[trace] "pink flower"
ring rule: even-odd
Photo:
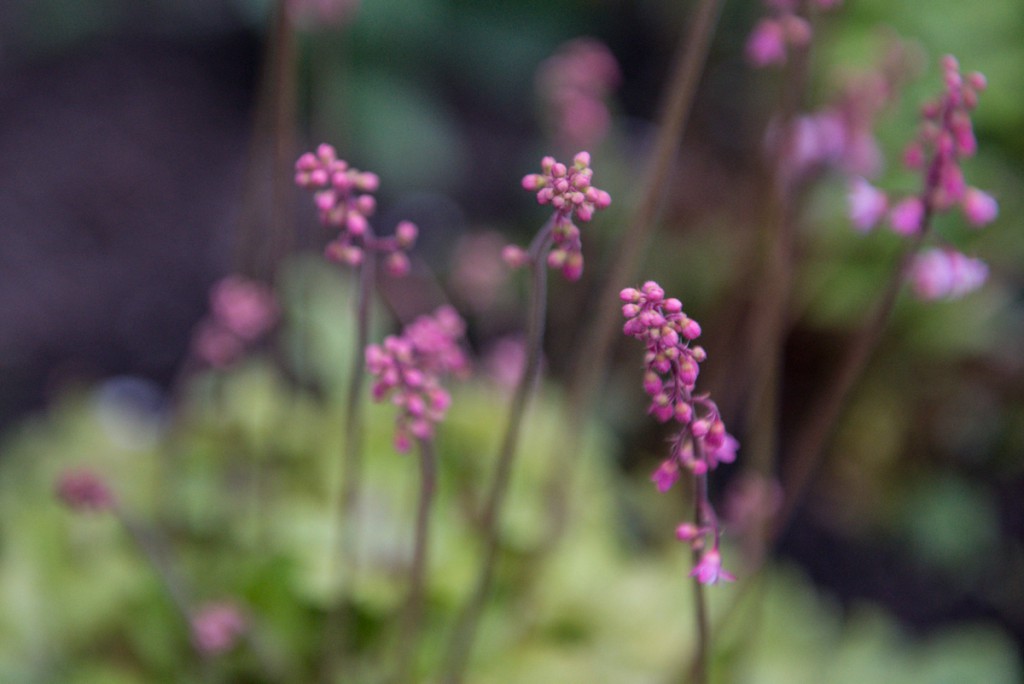
[[[457,342],[465,333],[465,324],[452,307],[442,306],[431,316],[421,316],[406,326],[401,336],[388,336],[381,345],[369,345],[364,352],[367,368],[376,379],[370,390],[375,401],[381,401],[390,397],[392,403],[400,408],[394,445],[401,452],[406,452],[411,445],[410,435],[419,439],[432,439],[435,425],[443,419],[451,400],[450,396],[440,383],[442,374],[465,374],[468,370],[468,362]]]
[[[59,500],[72,509],[78,511],[106,511],[112,509],[115,504],[114,495],[103,479],[93,472],[85,469],[63,471],[59,476],[56,485],[56,494]]]
[[[894,206],[889,214],[889,221],[893,231],[903,235],[912,235],[921,231],[924,212],[924,207],[921,198],[911,197],[903,200]]]
[[[746,44],[746,56],[755,67],[763,67],[776,64],[783,64],[786,60],[786,35],[782,24],[777,20],[765,18],[761,20],[756,24],[749,37]]]
[[[203,605],[191,618],[192,640],[197,650],[204,655],[214,655],[226,652],[235,646],[239,637],[246,631],[246,620],[237,606],[229,602],[218,602]]]
[[[879,222],[886,212],[888,201],[886,194],[862,178],[854,178],[848,195],[850,216],[855,227],[862,232],[866,232],[870,230]]]
[[[560,269],[567,280],[574,281],[581,277],[584,263],[579,229],[573,221],[587,222],[591,220],[595,211],[603,209],[610,205],[611,199],[608,193],[593,186],[591,182],[593,171],[590,167],[590,154],[582,150],[575,157],[571,166],[560,163],[551,156],[543,158],[541,164],[543,173],[525,175],[522,180],[522,188],[536,193],[538,203],[544,205],[550,204],[555,211],[551,228],[551,248],[547,255],[534,255],[514,246],[506,247],[501,256],[511,266],[526,265],[532,258],[543,257],[550,268]]]
[[[735,581],[736,577],[722,567],[720,551],[715,547],[703,554],[699,563],[693,569],[690,573],[690,577],[694,577],[702,584],[709,585],[714,584],[721,580],[728,581]]]
[[[295,163],[295,184],[312,192],[321,224],[340,230],[338,236],[325,247],[325,257],[330,261],[356,267],[362,264],[367,251],[385,256],[385,268],[389,274],[398,277],[406,275],[410,269],[409,260],[405,252],[412,248],[418,235],[418,228],[409,221],[399,222],[392,236],[384,238],[376,236],[368,220],[376,212],[376,200],[372,194],[378,189],[380,181],[376,174],[358,170],[339,158],[334,147],[328,144],[321,144],[315,152],[303,153]]]
[[[237,276],[229,276],[216,283],[211,292],[211,311],[216,321],[229,331],[246,341],[252,341],[267,331],[276,323],[278,316],[277,306],[272,292],[260,283]]]
[[[980,287],[987,279],[989,269],[983,261],[970,258],[952,249],[937,248],[923,251],[916,256],[910,266],[908,276],[913,291],[922,300],[931,301],[942,299],[957,299]]]
[[[713,447],[709,444],[710,440],[705,439],[706,449],[706,458],[711,469],[715,468],[720,463],[731,463],[735,461],[736,455],[740,445],[738,441],[731,435],[725,434],[720,444]]]
[[[981,227],[993,221],[998,216],[998,204],[992,196],[974,187],[968,187],[963,195],[961,206],[965,216],[970,224],[975,227]]]
[[[570,146],[589,147],[598,144],[607,134],[612,118],[605,101],[609,94],[618,86],[621,76],[617,61],[606,45],[594,39],[578,38],[563,44],[554,55],[542,62],[537,75],[538,91],[554,129],[553,136]]]
[[[656,471],[652,474],[651,479],[655,484],[659,492],[667,492],[679,478],[680,472],[679,467],[672,458],[661,463]]]

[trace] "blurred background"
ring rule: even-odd
[[[405,217],[421,226],[412,282],[387,286],[382,306],[403,321],[449,300],[469,318],[471,349],[482,358],[522,327],[521,281],[507,274],[497,255],[506,242],[525,244],[546,216],[518,183],[546,153],[566,158],[585,146],[594,155],[595,183],[613,196],[613,206],[583,230],[588,269],[580,283],[553,282],[546,349],[552,403],[579,344],[580,325],[604,305],[594,299],[637,198],[672,60],[695,3],[612,0],[477,2],[464,0],[294,0],[294,31],[276,22],[270,0],[6,0],[0,4],[0,405],[2,506],[31,514],[31,457],[68,446],[93,398],[115,396],[145,422],[183,397],[181,374],[213,282],[234,271],[275,283],[286,303],[302,308],[302,287],[326,288],[318,303],[345,297],[343,275],[314,265],[326,239],[307,198],[289,186],[293,158],[324,140],[355,166],[381,176],[376,225],[385,233]],[[969,182],[998,197],[1001,217],[983,232],[964,228],[958,216],[941,217],[936,228],[965,251],[990,263],[990,283],[962,301],[932,304],[901,299],[885,339],[856,390],[809,495],[779,545],[778,584],[758,613],[758,625],[787,632],[761,649],[740,637],[730,642],[733,681],[862,681],[1020,681],[1024,626],[1024,246],[1018,227],[1024,184],[1024,13],[1018,0],[851,0],[816,19],[804,108],[812,112],[833,100],[851,74],[869,71],[896,37],[908,41],[908,82],[875,127],[886,162],[879,186],[913,192],[917,181],[897,163],[916,126],[918,106],[941,88],[937,58],[948,52],[989,79],[975,118],[980,154],[964,165]],[[754,70],[743,56],[749,31],[765,11],[759,4],[726,2],[654,238],[636,280],[657,279],[703,325],[709,357],[704,374],[732,430],[744,442],[746,378],[736,371],[756,286],[753,248],[771,193],[764,143],[785,89],[777,70]],[[897,249],[893,235],[854,235],[846,215],[844,177],[824,171],[802,196],[797,272],[782,381],[784,436],[814,409],[815,388],[861,320]],[[646,480],[665,450],[665,435],[644,414],[637,348],[619,343],[595,419],[603,427],[599,476],[618,482],[602,498],[622,556],[662,554],[667,574],[632,575],[638,602],[658,594],[666,575],[684,586],[687,558],[670,544],[676,504],[666,509]],[[602,72],[588,138],[567,132],[550,89],[566,63],[550,61],[580,37],[596,40]],[[587,622],[599,618],[590,608],[541,632],[551,662],[565,662],[563,647],[593,654],[602,637]],[[1,661],[15,681],[49,681],[90,647],[70,635],[61,667],[33,670],[14,646]],[[580,681],[586,670],[528,669],[543,659],[521,654],[515,665],[493,659],[491,673],[513,666],[506,681]],[[0,548],[11,596],[25,589],[13,580],[18,535],[12,531]],[[841,663],[793,673],[792,660],[831,650],[842,653]],[[310,318],[345,328],[347,311],[312,304]],[[625,667],[589,681],[661,681]],[[716,482],[716,500],[726,501],[739,476],[726,468]],[[499,390],[485,387],[479,400],[501,415]],[[260,379],[258,396],[296,392]],[[586,586],[613,573],[607,570],[576,580]],[[51,639],[42,619],[35,638]],[[13,530],[22,513],[0,523]]]

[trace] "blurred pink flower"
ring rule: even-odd
[[[216,602],[203,605],[194,614],[191,619],[192,640],[197,650],[204,655],[217,655],[232,649],[247,629],[247,622],[240,609],[232,602]]]
[[[850,216],[855,228],[862,232],[866,232],[872,229],[882,218],[887,210],[888,202],[886,194],[862,178],[858,177],[852,181],[848,196]]]
[[[921,231],[923,227],[922,223],[924,215],[924,206],[919,197],[908,197],[895,205],[891,210],[889,216],[889,223],[894,232],[904,235],[914,235]]]
[[[58,476],[55,489],[58,499],[70,508],[77,511],[105,511],[113,508],[115,504],[114,494],[102,478],[94,472],[86,469],[65,470]]]
[[[908,276],[912,289],[919,298],[926,301],[957,299],[981,287],[988,278],[988,267],[983,261],[970,258],[955,250],[947,248],[935,248],[923,251],[916,256],[910,266]]]
[[[998,214],[998,204],[992,196],[976,188],[968,187],[964,193],[961,204],[965,216],[970,224],[975,227],[981,227],[995,220]]]
[[[721,556],[717,547],[715,547],[703,554],[698,565],[694,567],[690,574],[691,577],[695,577],[701,584],[709,585],[717,583],[721,580],[726,581],[735,581],[736,577],[722,567]]]
[[[216,321],[222,324],[224,328],[246,341],[252,341],[268,331],[278,320],[278,309],[273,295],[270,289],[259,283],[236,276],[228,276],[216,284],[211,293],[211,310]]]
[[[617,61],[606,45],[592,38],[577,38],[561,45],[556,53],[541,64],[537,74],[538,91],[547,114],[554,127],[553,137],[570,148],[584,148],[596,146],[607,134],[610,127],[611,115],[606,104],[607,98],[620,82],[621,76]]]

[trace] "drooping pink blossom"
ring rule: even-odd
[[[848,196],[850,216],[855,227],[862,232],[867,232],[876,226],[885,214],[888,206],[888,199],[885,193],[869,183],[865,179],[858,177],[853,180]]]
[[[982,260],[970,258],[955,250],[947,248],[933,248],[922,252],[915,256],[910,266],[907,276],[913,291],[921,299],[926,301],[958,299],[982,286],[988,277],[988,267]]]
[[[968,187],[964,193],[961,204],[963,212],[969,223],[975,227],[982,227],[992,222],[998,215],[998,204],[992,196],[976,188]]]
[[[701,584],[710,585],[718,583],[720,581],[735,581],[736,577],[722,567],[722,563],[721,554],[716,546],[703,554],[699,562],[691,571],[690,576],[696,578]]]

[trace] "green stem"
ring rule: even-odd
[[[707,684],[708,670],[708,663],[711,637],[709,627],[708,613],[704,585],[694,576],[694,598],[697,638],[696,653],[693,673],[696,684]],[[704,524],[708,496],[707,489],[707,475],[694,476],[694,519],[699,528]],[[692,554],[694,567],[701,561],[701,550],[694,549]]]
[[[545,257],[554,221],[553,216],[538,233],[531,244],[529,251],[533,280],[531,291],[527,329],[527,359],[510,407],[509,416],[498,456],[496,470],[482,516],[481,525],[484,537],[484,556],[474,589],[458,618],[447,652],[443,681],[447,684],[458,684],[462,681],[485,604],[490,592],[501,542],[500,527],[502,506],[509,487],[519,435],[541,362],[547,298],[547,267]]]
[[[375,278],[375,254],[367,253],[358,270],[355,317],[356,337],[347,392],[341,470],[342,487],[336,518],[337,527],[335,552],[331,556],[333,562],[340,560],[338,574],[341,596],[339,602],[328,616],[325,628],[324,651],[324,681],[329,681],[344,659],[347,650],[346,637],[348,617],[345,598],[354,596],[354,586],[358,572],[359,516],[363,460],[362,397],[365,380],[365,366],[363,352],[369,341],[371,294]]]
[[[398,657],[398,684],[415,681],[414,673],[419,637],[422,629],[421,625],[426,586],[429,540],[429,518],[436,487],[436,459],[432,443],[428,440],[419,440],[420,458],[420,488],[416,522],[413,558],[409,574],[409,593],[404,614]]]

